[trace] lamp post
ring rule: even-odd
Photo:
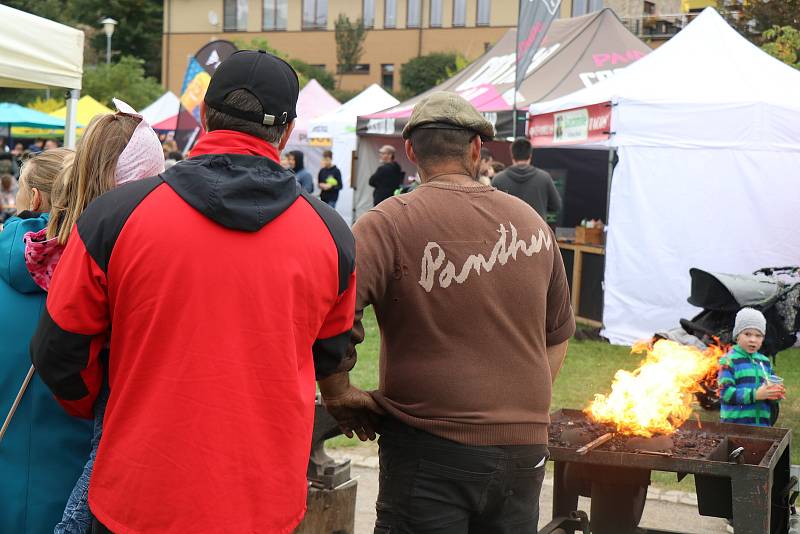
[[[106,57],[106,65],[110,64],[111,50],[111,38],[115,30],[115,26],[119,23],[117,21],[111,18],[104,18],[101,22],[105,34],[107,38]]]

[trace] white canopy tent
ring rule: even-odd
[[[365,115],[381,111],[399,104],[397,99],[376,84],[373,84],[335,110],[310,121],[308,129],[308,138],[318,146],[329,146],[333,154],[333,161],[341,172],[343,180],[343,189],[340,193],[336,208],[346,221],[351,222],[353,206],[353,190],[351,186],[352,163],[353,153],[357,147],[357,139],[356,128],[358,116]]]
[[[0,33],[3,37],[0,41],[0,86],[7,87],[30,88],[63,87],[70,90],[70,95],[67,101],[67,112],[65,126],[65,146],[74,147],[75,143],[76,111],[82,80],[84,34],[79,30],[0,4]]]
[[[177,116],[180,108],[180,100],[173,92],[167,91],[160,97],[141,111],[140,112],[147,122],[152,126]]]
[[[765,266],[796,265],[800,259],[800,237],[796,225],[800,178],[800,72],[763,53],[733,30],[713,8],[707,8],[696,20],[660,48],[608,80],[555,100],[531,105],[532,116],[612,101],[610,138],[593,146],[617,148],[619,160],[612,177],[605,273],[604,335],[615,343],[626,344],[678,325],[678,318],[690,318],[699,311],[685,302],[690,292],[689,268],[694,267],[715,272],[746,273]]]

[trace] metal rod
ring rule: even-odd
[[[576,452],[578,454],[583,455],[605,443],[613,438],[614,434],[610,432],[599,437],[585,445],[577,449]]]
[[[34,366],[31,366],[22,384],[11,408],[8,413],[6,418],[0,431],[0,442],[1,442],[10,424],[12,418],[19,405],[35,371]]]
[[[657,451],[653,451],[638,449],[634,451],[639,454],[644,454],[651,455],[668,457],[672,457],[674,453],[668,452]]]

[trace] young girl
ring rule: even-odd
[[[304,155],[302,151],[297,150],[293,150],[286,153],[287,160],[290,167],[294,172],[298,182],[305,191],[309,193],[313,193],[314,189],[313,179],[310,173],[304,167]]]
[[[50,531],[61,516],[69,494],[84,465],[92,433],[92,423],[69,416],[58,404],[47,387],[35,373],[27,382],[30,366],[29,345],[45,304],[46,294],[34,281],[28,272],[24,255],[24,234],[44,229],[48,221],[52,188],[64,164],[73,158],[73,150],[54,149],[33,157],[23,164],[16,200],[18,215],[9,219],[0,235],[0,299],[6,312],[0,322],[0,421],[5,419],[21,389],[23,394],[0,445],[0,532],[37,533]]]
[[[143,118],[125,103],[114,99],[118,113],[102,115],[92,120],[86,130],[70,167],[65,171],[60,191],[53,204],[50,222],[45,233],[31,234],[27,252],[29,269],[39,285],[47,289],[57,263],[80,215],[94,199],[119,185],[159,174],[164,171],[164,156],[158,137]],[[71,494],[61,521],[55,528],[55,533],[83,534],[91,528],[91,514],[88,507],[89,482],[102,430],[103,417],[109,389],[104,387],[95,404],[95,423],[89,458]]]

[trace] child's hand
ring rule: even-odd
[[[756,400],[777,400],[785,398],[785,387],[781,384],[775,384],[763,383],[756,391],[755,396]]]

